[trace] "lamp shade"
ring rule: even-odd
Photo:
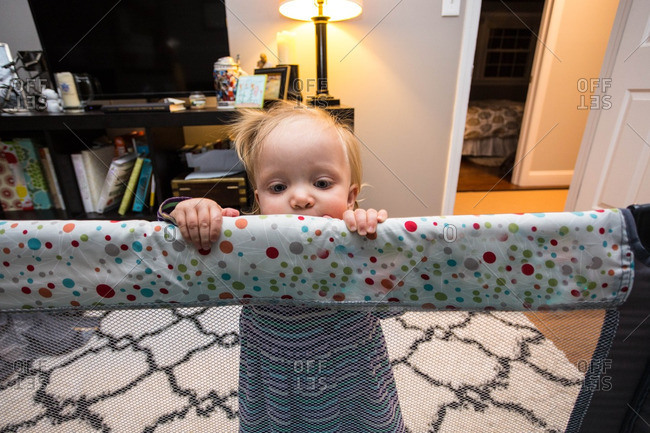
[[[323,15],[329,17],[329,21],[339,21],[353,18],[361,14],[362,10],[363,0],[325,0],[323,7]],[[280,0],[279,12],[288,18],[305,21],[311,21],[312,17],[318,16],[318,8],[315,0]]]

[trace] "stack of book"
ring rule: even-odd
[[[141,212],[146,208],[153,207],[155,186],[151,160],[147,155],[146,145],[136,144],[134,139],[133,149],[118,148],[112,143],[86,149],[69,155],[84,212],[88,214],[103,214],[116,208],[121,216],[130,212]],[[66,204],[61,191],[61,186],[48,148],[40,146],[31,139],[18,138],[10,141],[0,141],[0,201],[4,211],[66,209]],[[68,158],[67,154],[58,157]]]

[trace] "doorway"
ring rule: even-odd
[[[537,41],[545,0],[513,1],[483,0],[481,9],[467,116],[457,192],[528,189],[511,183],[512,169],[517,151],[520,130],[526,102]]]

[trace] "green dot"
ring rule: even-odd
[[[517,251],[518,249],[519,248],[515,245],[511,245],[510,248],[511,251]]]
[[[232,235],[232,231],[228,229],[224,231],[223,232],[224,236],[229,237]]]
[[[208,284],[207,286],[209,290],[216,290],[216,285],[212,284]]]
[[[551,260],[547,260],[545,263],[546,267],[549,268],[554,268],[556,263]]]
[[[234,289],[238,290],[242,290],[246,287],[245,286],[242,282],[236,281],[235,283],[234,281],[232,285]]]
[[[482,301],[483,300],[479,297],[473,297],[473,301],[477,303],[481,303]]]
[[[187,270],[187,269],[186,265],[182,264],[181,264],[179,265],[178,266],[178,270],[181,272],[186,272]]]
[[[562,237],[563,236],[569,233],[570,230],[569,229],[567,226],[563,226],[559,229],[559,233]]]
[[[549,279],[548,284],[552,287],[553,287],[557,286],[558,282],[556,279]]]
[[[496,284],[503,286],[506,285],[506,280],[503,278],[499,278],[496,280]]]
[[[523,254],[524,257],[529,258],[533,256],[533,252],[529,250],[524,250],[522,254]]]
[[[293,268],[293,273],[296,274],[301,274],[302,272],[302,268],[297,266]]]
[[[336,268],[338,267],[338,263],[336,262],[332,262],[331,265],[332,268]]]
[[[511,233],[515,233],[518,232],[519,228],[519,226],[518,225],[514,223],[510,223],[508,227],[508,228]]]
[[[413,294],[414,295],[410,295],[410,299],[414,301],[416,301],[420,298],[417,295]]]
[[[353,273],[353,269],[350,267],[345,267],[343,270],[344,274],[349,275],[351,275]]]
[[[80,236],[80,240],[85,242],[88,241],[89,237],[87,236],[89,235],[83,234]]]
[[[273,285],[274,286],[270,286],[270,290],[275,292],[279,291],[279,288],[277,286]]]
[[[448,299],[447,295],[441,292],[436,292],[434,296],[437,300],[444,301]]]
[[[192,259],[191,262],[190,262],[192,266],[197,266],[199,263],[199,261],[195,259]]]

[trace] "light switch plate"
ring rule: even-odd
[[[460,16],[460,8],[461,0],[442,0],[442,16]]]

